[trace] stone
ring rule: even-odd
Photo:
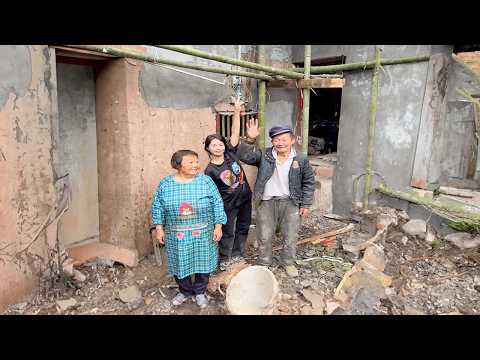
[[[373,245],[367,248],[364,253],[363,260],[367,262],[378,270],[380,271],[384,271],[386,264],[385,256],[384,252],[380,247]]]
[[[354,233],[352,232],[347,239],[343,240],[342,242],[342,246],[343,250],[344,250],[351,253],[355,256],[358,257],[359,253],[358,246],[364,243],[370,239],[370,235],[365,233]]]
[[[406,246],[408,242],[408,238],[407,236],[403,236],[401,240],[401,243]]]
[[[86,279],[87,278],[86,275],[85,275],[79,271],[75,269],[73,271],[73,279],[76,281],[80,282],[84,282]]]
[[[77,306],[77,301],[73,298],[69,298],[71,299],[63,300],[57,300],[56,303],[57,309],[59,312],[63,312],[73,308]]]
[[[353,297],[351,305],[350,312],[353,315],[374,315],[379,313],[375,308],[379,301],[379,297],[373,292],[366,288],[362,287],[356,291]]]
[[[292,296],[290,294],[282,293],[281,296],[282,299],[287,300],[288,300],[292,299]]]
[[[435,235],[430,227],[427,227],[427,231],[425,237],[425,241],[429,244],[431,245],[435,243],[436,239]]]
[[[14,305],[12,305],[12,309],[13,308],[16,310],[21,311],[25,310],[28,304],[27,302],[21,302],[23,303],[18,303]]]
[[[472,239],[472,238],[471,234],[462,232],[460,232],[456,233],[450,234],[445,237],[445,240],[452,243],[456,246],[462,249],[468,249],[475,248],[479,246],[480,246],[480,237],[476,237]]]
[[[131,286],[124,289],[120,290],[118,295],[121,301],[125,303],[131,303],[136,302],[142,299],[142,295],[140,291],[137,286]]]
[[[291,277],[298,277],[299,275],[298,269],[293,265],[289,265],[285,267],[285,271],[288,276]]]
[[[416,188],[412,188],[412,190],[416,195],[420,197],[429,199],[433,199],[433,191],[425,190]]]
[[[147,306],[151,304],[153,302],[153,298],[149,297],[145,298],[145,303]]]
[[[427,230],[426,227],[426,223],[424,220],[418,219],[414,219],[407,222],[407,223],[402,226],[402,230],[406,233],[411,236],[423,236],[425,235]]]
[[[324,301],[323,296],[310,290],[304,290],[303,289],[302,294],[311,304],[313,309],[321,309],[323,310],[325,306],[325,302]]]
[[[396,295],[396,292],[394,288],[390,287],[389,287],[385,289],[385,293],[388,297]]]
[[[391,285],[391,278],[375,269],[369,270],[363,270],[357,263],[352,269],[345,274],[342,280],[336,288],[334,298],[342,302],[346,302],[351,299],[356,291],[362,287],[366,288],[376,294],[380,298],[386,298],[385,288]],[[390,285],[387,281],[383,280],[383,282],[379,280],[379,273],[386,277],[390,278]]]
[[[326,314],[330,315],[331,314],[338,308],[340,308],[340,303],[337,302],[332,300],[327,300],[326,302],[326,306],[325,308]]]
[[[389,276],[380,271],[369,263],[362,259],[362,260],[356,263],[354,267],[366,273],[370,276],[371,276],[379,282],[382,286],[387,287],[391,286],[393,279]]]

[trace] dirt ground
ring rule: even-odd
[[[385,273],[393,278],[392,286],[387,289],[387,295],[375,308],[376,314],[476,314],[480,312],[480,254],[477,249],[461,250],[440,239],[433,248],[423,240],[409,236],[407,243],[399,226],[389,231],[382,243],[386,259]],[[119,264],[108,265],[92,262],[76,268],[88,277],[82,284],[69,281],[58,281],[47,290],[40,291],[30,301],[10,306],[3,314],[96,314],[203,315],[228,315],[223,295],[218,292],[209,295],[210,303],[207,308],[200,310],[192,300],[174,308],[170,301],[177,291],[175,281],[166,271],[165,262],[163,267],[157,266],[154,256],[150,255],[142,260],[137,267],[129,269]],[[275,252],[276,260],[271,268],[279,284],[281,294],[276,314],[282,315],[295,314],[312,314],[311,302],[305,297],[305,290],[320,295],[325,303],[332,300],[335,290],[345,273],[350,270],[356,259],[354,255],[344,251],[340,245],[336,248],[328,248],[321,245],[306,244],[297,246],[299,277],[289,277],[278,264],[279,251]],[[317,211],[303,221],[300,233],[300,240],[318,234],[344,227],[352,221],[327,218]],[[142,292],[139,301],[123,302],[119,297],[119,291],[134,285]],[[246,257],[248,263],[254,264],[256,253],[254,245],[254,228],[252,227],[247,246]],[[62,311],[56,305],[56,300],[65,300],[75,298],[76,304],[68,310]],[[336,236],[339,245],[350,234]],[[361,231],[358,223],[353,233]],[[275,245],[281,244],[278,238]]]

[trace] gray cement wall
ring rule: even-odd
[[[385,66],[380,73],[380,90],[378,99],[375,143],[374,170],[383,175],[387,183],[393,187],[402,188],[408,186],[410,182],[426,81],[428,62],[401,65]],[[338,147],[338,160],[333,182],[333,204],[335,213],[348,214],[354,199],[352,187],[354,178],[365,171],[367,149],[369,114],[372,71],[361,71],[345,72],[346,83],[342,93],[342,107],[341,111]],[[365,61],[374,59],[375,46],[371,45],[313,45],[312,50],[312,59],[345,55],[347,63]],[[431,54],[431,45],[378,45],[382,50],[381,56],[387,58]],[[293,46],[293,62],[303,62],[303,46]],[[359,190],[364,186],[361,180]],[[359,192],[357,200],[361,199]]]
[[[180,69],[180,70],[199,75],[224,83],[225,85],[218,84],[207,80],[180,73],[160,66],[144,63],[145,68],[141,72],[139,84],[142,96],[149,106],[163,108],[173,108],[181,110],[186,109],[209,107],[223,100],[228,100],[231,91],[225,74],[210,73],[189,69]],[[180,61],[187,63],[229,69],[233,69],[231,65],[192,56],[163,49],[152,47],[147,47],[147,52],[154,55],[164,58]],[[237,58],[238,56],[238,45],[187,45],[187,46],[212,53]],[[245,53],[251,48],[248,46],[242,46],[242,53]]]
[[[65,244],[70,244],[88,239],[98,239],[99,231],[97,148],[95,105],[95,84],[94,71],[91,67],[58,63],[57,68],[59,123],[59,161],[60,175],[70,174],[69,178],[72,190],[72,202],[69,209],[59,222],[59,234],[61,241]]]

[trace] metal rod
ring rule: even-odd
[[[309,133],[309,114],[310,92],[310,88],[302,89],[303,93],[303,99],[302,134],[302,152],[304,155],[308,155],[308,147],[309,139],[308,141]],[[310,79],[311,55],[311,45],[305,45],[304,56],[304,68],[305,70],[304,75],[304,79]]]
[[[310,69],[311,74],[320,73],[333,73],[339,71],[359,70],[370,69],[375,67],[375,61],[369,61],[367,62],[361,62],[355,63],[334,65],[320,66],[312,66]],[[424,56],[406,57],[391,59],[387,59],[381,60],[381,65],[391,65],[407,63],[419,62],[428,61],[430,58],[429,54]],[[304,72],[304,68],[295,68],[291,71],[298,72]]]
[[[380,50],[377,46],[375,49],[375,65],[372,80],[371,98],[370,111],[370,116],[368,134],[367,160],[366,167],[366,174],[364,186],[363,203],[363,210],[368,208],[369,195],[371,191],[371,179],[373,172],[373,158],[375,134],[376,121],[377,105],[377,101],[379,89],[379,70],[381,62],[380,59]]]
[[[263,150],[266,146],[266,131],[265,127],[266,123],[265,119],[266,97],[266,82],[261,80],[258,83],[258,125],[260,133],[259,138],[259,147]],[[258,45],[258,56],[257,61],[261,64],[266,62],[266,49],[265,45]]]
[[[87,50],[104,54],[107,54],[120,57],[135,59],[154,64],[165,64],[179,67],[186,68],[208,72],[231,75],[235,75],[269,81],[274,80],[274,78],[268,75],[242,71],[238,71],[195,64],[189,64],[174,60],[167,59],[154,56],[128,49],[124,49],[109,47],[105,47],[94,45],[61,45],[67,47]]]
[[[280,69],[265,65],[262,63],[255,63],[247,61],[241,60],[236,59],[224,56],[215,54],[211,54],[207,52],[203,51],[197,49],[189,48],[179,45],[155,45],[155,46],[166,49],[190,55],[208,59],[229,64],[257,70],[272,74],[281,75],[289,78],[300,79],[304,76],[293,71],[289,70]]]

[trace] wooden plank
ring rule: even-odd
[[[436,151],[438,143],[441,139],[440,134],[446,112],[447,103],[446,99],[447,69],[449,62],[448,58],[442,54],[436,54],[431,56],[429,64],[426,87],[421,115],[420,125],[415,156],[412,176],[410,186],[425,189],[429,183],[434,183],[438,181],[440,165],[440,154]]]
[[[57,46],[49,46],[56,49],[56,55],[66,57],[71,57],[84,59],[97,60],[106,60],[109,58],[116,58],[115,56],[108,54],[100,54],[100,53],[82,49],[76,49],[67,47]]]
[[[301,79],[297,81],[293,79],[285,80],[275,80],[267,82],[267,87],[276,88],[343,88],[345,84],[345,79],[341,78],[320,78],[318,79]]]

